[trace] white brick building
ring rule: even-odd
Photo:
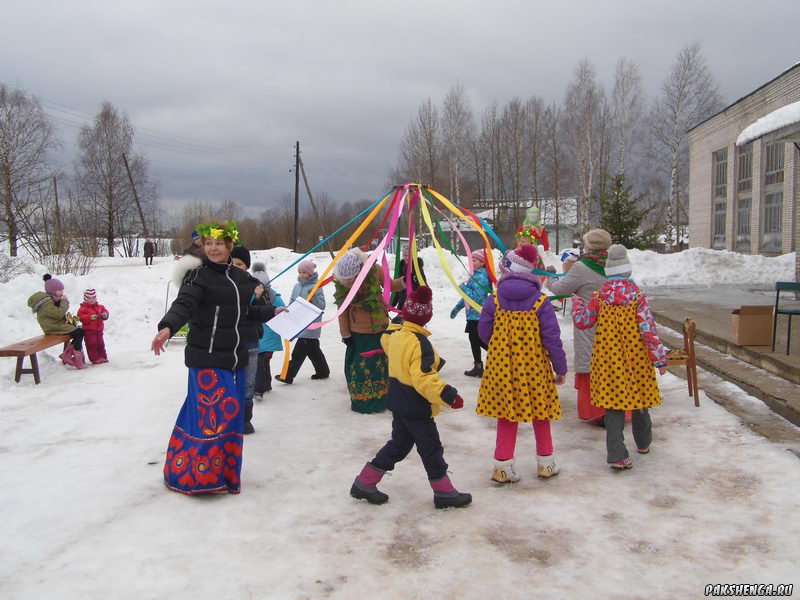
[[[688,134],[690,150],[689,185],[689,229],[691,246],[723,249],[754,254],[774,255],[796,251],[800,234],[800,203],[798,192],[800,185],[800,62],[762,86],[691,129]]]

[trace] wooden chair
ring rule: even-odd
[[[700,406],[697,376],[697,370],[695,349],[696,325],[694,319],[688,317],[684,320],[683,327],[683,336],[684,346],[683,350],[673,350],[668,353],[668,365],[685,365],[687,372],[687,379],[689,396],[694,398],[694,402],[696,407]]]
[[[775,287],[776,292],[775,307],[773,317],[772,340],[772,351],[775,351],[777,327],[777,319],[779,314],[783,314],[788,315],[786,350],[786,355],[790,355],[791,328],[793,315],[800,315],[800,309],[780,308],[779,305],[782,291],[800,293],[800,283],[796,282],[776,282]]]

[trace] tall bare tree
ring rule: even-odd
[[[49,155],[57,146],[52,124],[36,98],[6,84],[0,84],[0,200],[3,210],[2,221],[5,225],[10,257],[17,257],[21,222],[30,217],[30,211],[36,208],[34,199],[40,197],[38,191],[42,182],[50,178]]]
[[[135,184],[141,198],[152,197],[154,190],[147,173],[147,164],[143,156],[133,152],[134,131],[127,116],[119,112],[111,103],[104,102],[92,126],[82,126],[79,135],[79,154],[75,161],[76,181],[80,201],[98,225],[97,236],[105,239],[109,256],[113,256],[117,240],[126,236],[133,237],[139,229],[139,216],[135,205],[133,192],[123,159],[123,154],[127,155],[128,161]]]
[[[614,141],[616,148],[616,173],[622,174],[626,173],[626,158],[634,141],[642,119],[644,100],[641,75],[637,64],[625,58],[620,58],[616,66],[614,86],[612,94],[612,122]]]
[[[461,204],[462,181],[466,172],[465,164],[469,161],[468,147],[475,133],[473,114],[462,84],[457,82],[450,90],[444,100],[442,115],[443,150],[449,173],[449,195],[457,204]]]
[[[529,188],[534,202],[538,203],[543,194],[542,185],[543,157],[547,141],[545,127],[545,114],[546,110],[544,102],[541,98],[533,96],[526,102],[525,109],[525,140]],[[542,217],[546,219],[547,215],[543,212]]]
[[[605,93],[601,84],[597,81],[594,67],[588,59],[582,59],[575,68],[574,76],[567,89],[565,100],[565,133],[571,149],[572,158],[577,166],[578,214],[578,228],[584,230],[588,228],[590,203],[595,193],[600,173],[598,165],[603,139],[601,131],[603,113],[605,102]]]
[[[401,142],[399,175],[408,180],[414,180],[422,184],[427,184],[438,189],[442,189],[441,185],[444,173],[443,164],[443,143],[441,125],[438,110],[429,97],[420,106],[416,116],[408,126]]]
[[[652,143],[651,151],[654,159],[659,161],[662,169],[666,171],[669,183],[666,216],[666,250],[672,250],[674,244],[679,244],[683,224],[689,220],[686,210],[686,188],[688,184],[688,143],[687,130],[721,109],[723,102],[718,87],[708,66],[699,43],[690,43],[681,48],[667,78],[661,86],[661,93],[653,105],[649,118]]]

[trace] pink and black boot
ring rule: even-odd
[[[351,487],[350,494],[353,498],[367,500],[369,503],[378,505],[386,503],[390,499],[388,495],[378,490],[376,486],[381,480],[385,472],[368,462],[354,481]]]
[[[430,485],[434,492],[434,504],[437,509],[453,507],[464,507],[470,504],[472,500],[471,494],[458,492],[450,481],[449,476],[445,474],[442,478],[435,480],[430,480]]]

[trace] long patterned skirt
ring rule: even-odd
[[[351,409],[356,412],[363,413],[374,413],[386,411],[388,403],[388,390],[389,384],[387,359],[382,350],[380,339],[381,333],[371,334],[351,333],[353,343],[347,347],[344,365],[345,376],[351,400]]]
[[[239,493],[242,458],[244,417],[242,401],[244,389],[246,369],[232,370],[209,368],[190,368],[188,378],[188,393],[178,416],[169,442],[164,471],[165,484],[169,489],[189,495],[211,493]]]

